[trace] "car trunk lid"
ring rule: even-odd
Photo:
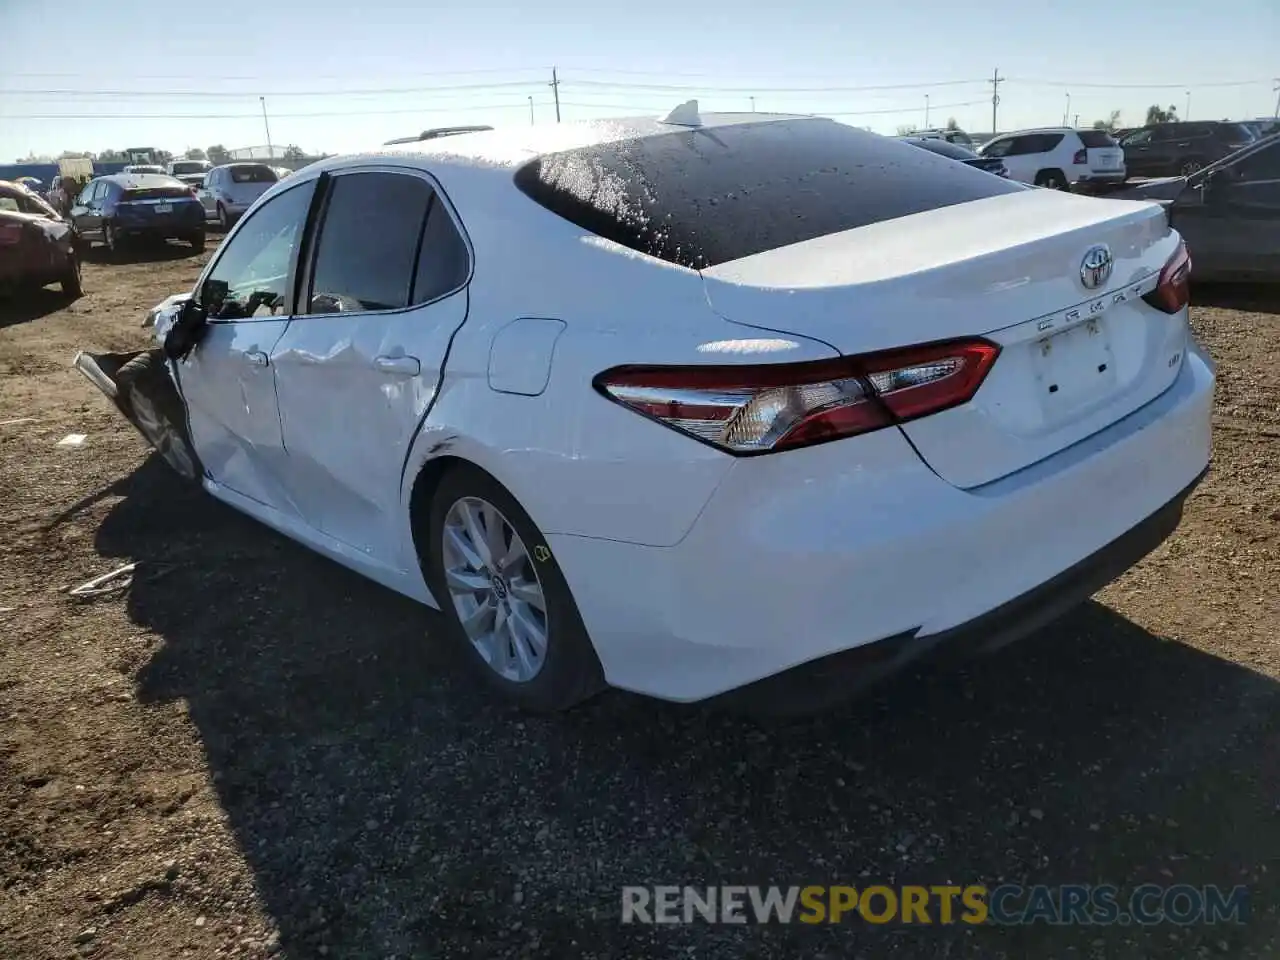
[[[819,339],[847,355],[962,337],[986,337],[1003,351],[971,402],[901,427],[930,468],[957,487],[973,488],[1020,470],[1108,426],[1165,391],[1177,375],[1186,341],[1185,312],[1170,316],[1143,302],[1179,242],[1158,205],[1094,199],[1047,190],[1026,190],[885,221],[731,261],[703,271],[709,302],[722,317],[742,324]],[[1110,278],[1091,289],[1081,277],[1086,253],[1104,243],[1115,259]]]

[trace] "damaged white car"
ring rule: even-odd
[[[791,676],[809,700],[862,687],[949,640],[991,649],[1034,629],[1100,588],[1168,536],[1209,461],[1213,367],[1188,332],[1188,255],[1160,207],[1027,188],[917,148],[823,119],[753,114],[703,116],[689,103],[665,118],[466,133],[320,161],[271,188],[231,231],[194,288],[153,311],[160,348],[136,355],[80,355],[76,362],[179,472],[230,505],[386,586],[442,610],[473,665],[502,693],[534,709],[564,709],[609,684],[673,700],[695,701]]]

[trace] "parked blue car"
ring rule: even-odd
[[[158,240],[177,239],[189,243],[195,252],[202,252],[205,246],[205,212],[202,204],[194,194],[192,188],[173,177],[159,174],[122,174],[98,177],[89,182],[73,202],[70,217],[78,241],[83,247],[100,241],[112,256],[117,256],[128,242],[148,238]]]

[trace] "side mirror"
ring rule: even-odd
[[[164,354],[170,359],[178,360],[187,356],[196,346],[202,338],[207,329],[208,311],[194,297],[184,303],[176,320],[166,333],[163,345]]]

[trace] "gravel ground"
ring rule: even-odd
[[[1274,957],[1280,954],[1280,656],[1280,486],[1276,475],[1280,414],[1280,293],[1198,289],[1193,323],[1220,365],[1215,462],[1175,537],[1120,581],[1056,625],[987,661],[900,678],[875,697],[807,721],[765,721],[611,693],[560,719],[520,716],[490,701],[459,669],[432,613],[311,554],[178,482],[69,363],[75,349],[143,346],[142,310],[195,278],[201,261],[173,247],[136,264],[86,266],[86,297],[67,307],[52,290],[31,309],[0,308],[0,422],[0,445],[0,957],[11,960],[75,957],[587,957]],[[1245,925],[977,928],[847,924],[843,927],[625,926],[618,921],[621,884],[984,883],[1248,884],[1251,916]],[[139,571],[129,591],[78,602],[65,589],[134,559]],[[80,449],[54,446],[70,432],[88,434]]]

